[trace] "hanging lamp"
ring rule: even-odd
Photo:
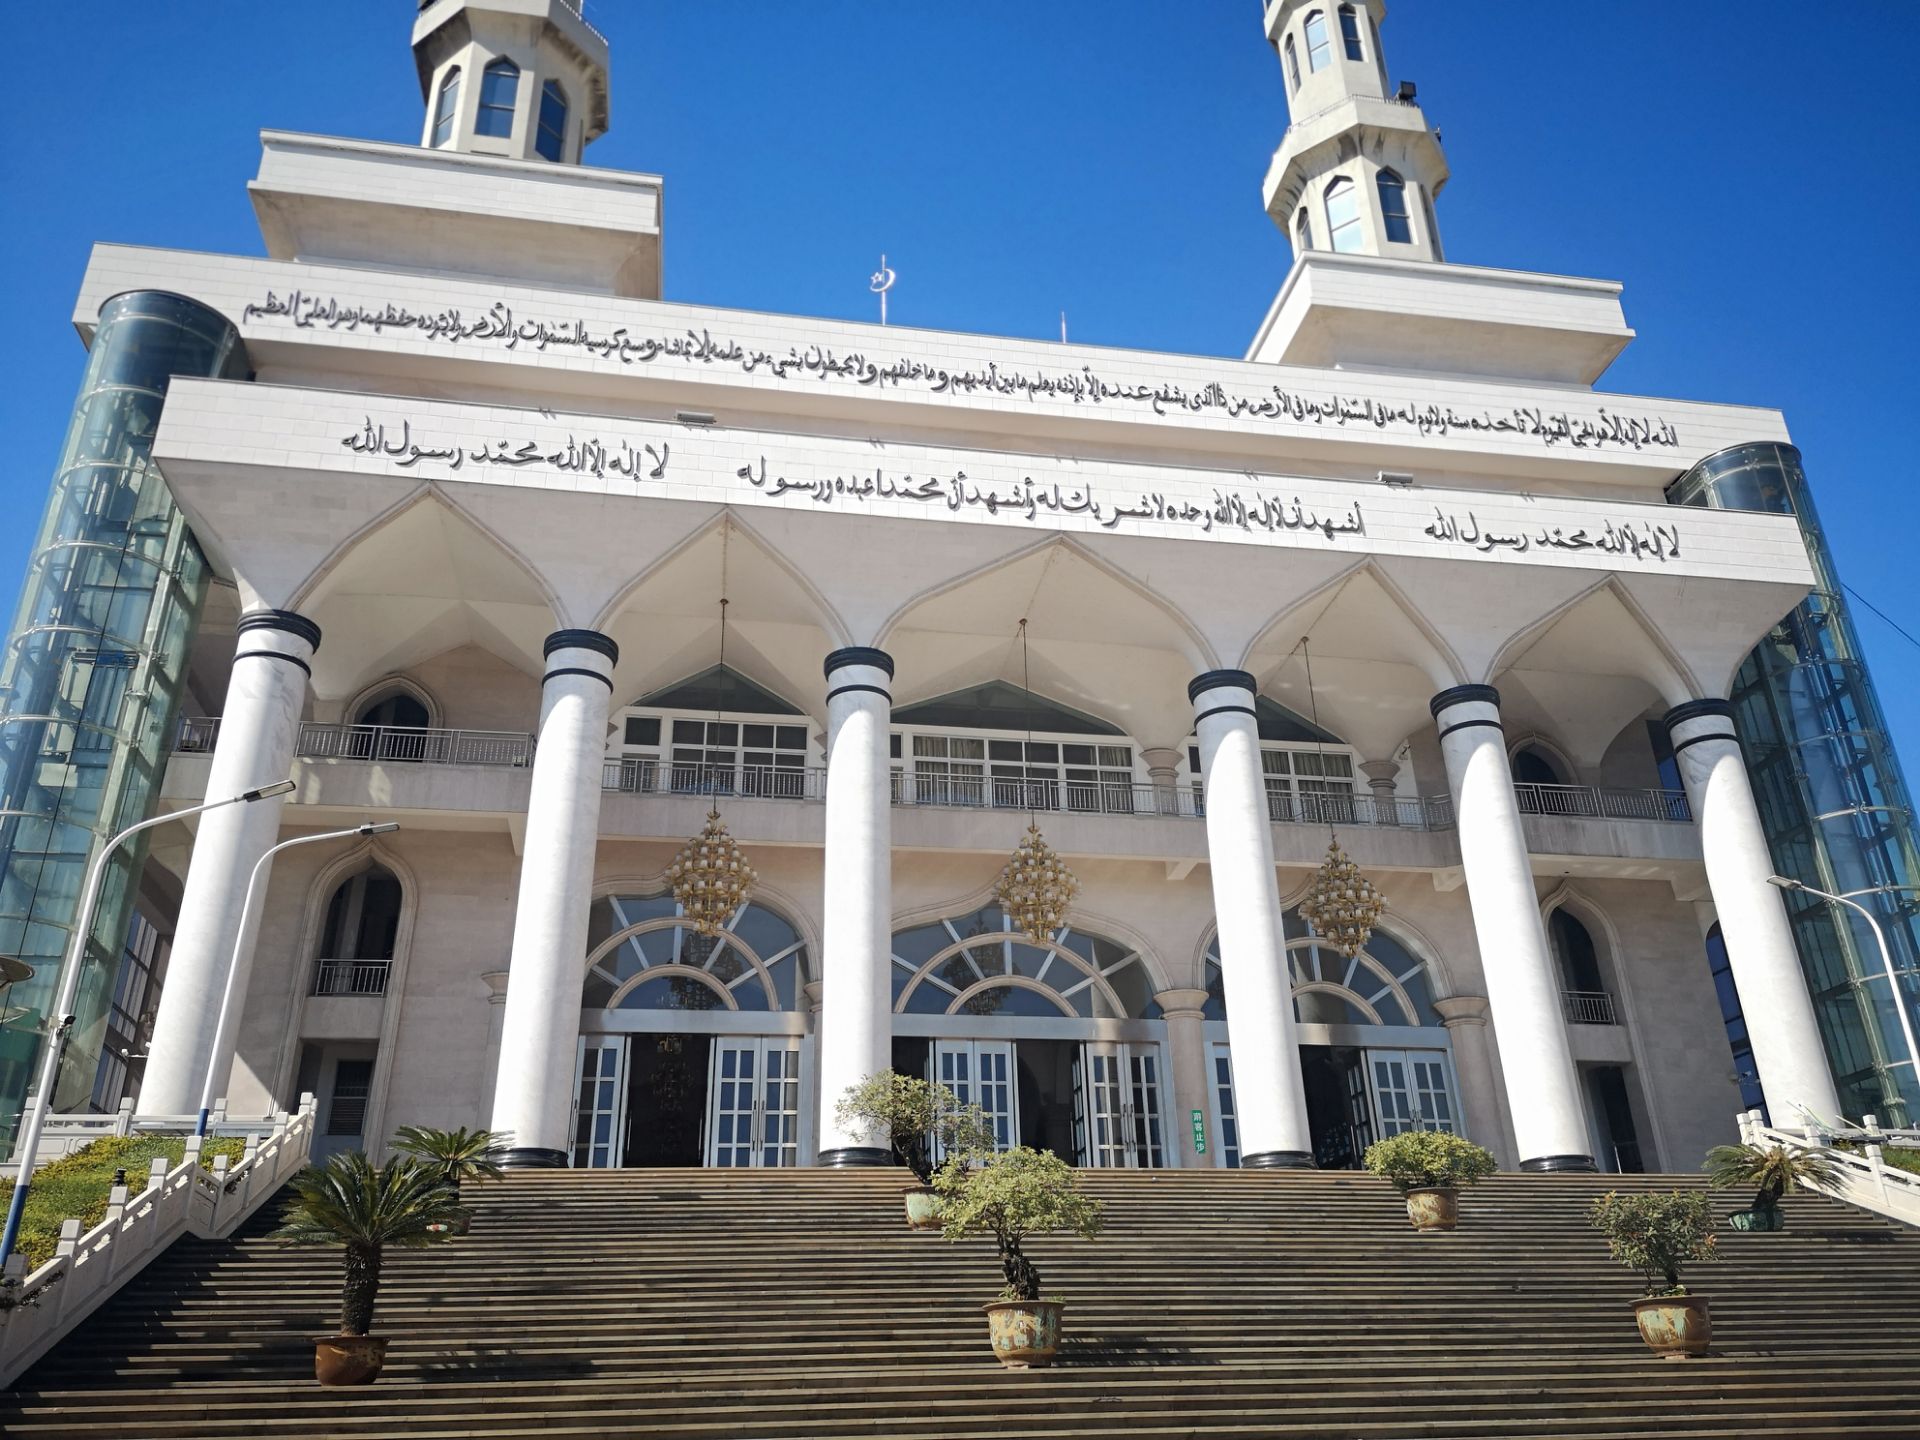
[[[1329,844],[1327,853],[1297,909],[1321,941],[1350,961],[1364,949],[1385,906],[1384,898],[1340,844],[1334,822],[1332,806],[1328,806]],[[1316,733],[1315,742],[1322,761],[1321,774],[1325,775],[1325,756],[1307,638],[1300,641],[1306,668],[1311,714]]]
[[[720,816],[718,777],[708,774],[712,805],[704,828],[682,847],[665,873],[673,896],[682,910],[684,923],[702,935],[716,936],[722,933],[728,920],[741,908],[758,877]],[[723,529],[720,613],[720,672],[724,681],[727,632],[727,530]],[[724,713],[724,690],[717,684],[716,722]]]
[[[1027,703],[1027,747],[1022,756],[1021,783],[1028,799],[1029,826],[993,886],[993,895],[1018,932],[1037,944],[1049,944],[1060,930],[1079,887],[1077,878],[1045,839],[1037,823],[1037,808],[1033,802],[1033,789],[1024,772],[1033,741],[1033,717],[1026,618],[1019,621],[1024,689]]]

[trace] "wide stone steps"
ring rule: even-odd
[[[1689,1276],[1714,1302],[1717,1350],[1702,1361],[1664,1362],[1643,1350],[1631,1321],[1635,1280],[1610,1262],[1583,1212],[1604,1190],[1698,1185],[1698,1177],[1500,1176],[1464,1197],[1461,1230],[1418,1236],[1391,1190],[1362,1175],[1175,1172],[1088,1175],[1087,1186],[1108,1203],[1108,1233],[1096,1243],[1047,1239],[1030,1247],[1050,1289],[1068,1298],[1068,1348],[1052,1371],[1005,1373],[988,1354],[979,1306],[999,1285],[992,1247],[907,1232],[895,1173],[678,1171],[526,1174],[473,1192],[475,1233],[442,1249],[390,1255],[375,1328],[392,1339],[386,1375],[370,1390],[325,1392],[311,1382],[311,1336],[331,1329],[338,1305],[338,1254],[281,1248],[263,1215],[232,1241],[180,1244],[0,1400],[6,1435],[470,1437],[975,1437],[1212,1436],[1363,1437],[1920,1436],[1920,1236],[1819,1198],[1792,1199],[1784,1235],[1722,1234],[1722,1260]]]

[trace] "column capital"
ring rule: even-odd
[[[874,647],[845,647],[831,652],[825,659],[823,669],[825,678],[831,679],[837,670],[851,666],[865,666],[883,671],[890,680],[895,676],[895,662],[887,652]]]
[[[619,647],[612,638],[602,633],[587,629],[563,629],[550,633],[543,645],[543,659],[548,658],[561,649],[582,649],[603,655],[615,665],[619,660]]]
[[[1195,702],[1203,695],[1214,690],[1226,688],[1238,688],[1257,694],[1258,682],[1255,676],[1248,671],[1233,669],[1222,669],[1206,672],[1196,677],[1188,684],[1188,697],[1190,702]]]
[[[1500,693],[1494,686],[1481,684],[1469,684],[1452,687],[1437,694],[1430,699],[1430,712],[1436,719],[1444,711],[1454,706],[1469,703],[1491,704],[1497,711],[1501,703]]]
[[[1443,1026],[1449,1030],[1466,1026],[1484,1026],[1488,1023],[1490,1008],[1489,1000],[1485,996],[1459,995],[1432,1001],[1433,1007],[1442,1018]]]
[[[1204,989],[1180,988],[1157,992],[1153,999],[1161,1006],[1164,1019],[1204,1019],[1204,1008],[1210,997],[1209,992]]]
[[[322,635],[320,627],[310,619],[292,611],[268,609],[249,612],[242,616],[236,626],[236,635],[242,635],[255,630],[273,630],[292,635],[306,642],[312,651],[316,652],[320,646]]]
[[[1401,768],[1400,764],[1393,760],[1363,761],[1358,767],[1371,786],[1392,788]]]

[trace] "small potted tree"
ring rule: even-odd
[[[1829,1186],[1838,1182],[1837,1166],[1817,1151],[1796,1150],[1780,1145],[1765,1147],[1744,1144],[1716,1146],[1706,1154],[1706,1167],[1715,1188],[1752,1188],[1757,1192],[1750,1208],[1732,1213],[1728,1221],[1736,1231],[1783,1231],[1785,1220],[1779,1205],[1781,1198],[1804,1187]]]
[[[1489,1151],[1457,1135],[1436,1131],[1407,1131],[1370,1145],[1363,1158],[1366,1169],[1392,1183],[1405,1196],[1410,1223],[1418,1231],[1451,1231],[1457,1225],[1459,1189],[1474,1185],[1496,1172],[1496,1161]]]
[[[1712,1326],[1708,1299],[1691,1295],[1681,1281],[1682,1268],[1690,1262],[1715,1258],[1715,1221],[1707,1196],[1700,1191],[1675,1191],[1664,1194],[1653,1192],[1625,1195],[1613,1191],[1593,1202],[1589,1215],[1591,1223],[1606,1235],[1613,1258],[1642,1275],[1646,1295],[1635,1303],[1636,1322],[1643,1341],[1658,1355],[1675,1359],[1704,1354],[1712,1339]]]
[[[943,1233],[950,1242],[985,1234],[996,1241],[1005,1283],[998,1300],[985,1305],[994,1354],[1006,1368],[1021,1369],[1050,1365],[1058,1348],[1064,1304],[1058,1299],[1041,1299],[1041,1274],[1023,1252],[1023,1241],[1038,1234],[1071,1233],[1092,1240],[1102,1227],[1102,1204],[1081,1192],[1079,1173],[1056,1156],[1022,1146],[942,1168],[933,1181],[943,1203]]]
[[[842,1126],[867,1129],[884,1135],[898,1163],[909,1169],[920,1183],[905,1193],[906,1219],[911,1229],[941,1229],[941,1200],[933,1185],[937,1155],[954,1158],[995,1149],[996,1137],[990,1120],[976,1107],[962,1105],[957,1096],[945,1086],[890,1071],[876,1073],[848,1089],[836,1106],[836,1115]]]
[[[345,1250],[340,1329],[336,1335],[316,1338],[315,1375],[322,1386],[371,1384],[383,1367],[387,1338],[369,1334],[385,1250],[390,1247],[420,1247],[447,1240],[465,1212],[437,1169],[408,1158],[396,1157],[377,1168],[359,1151],[331,1155],[323,1166],[310,1166],[291,1181],[296,1197],[289,1219],[274,1235],[289,1245],[339,1245]]]
[[[439,1173],[443,1183],[458,1196],[463,1180],[497,1180],[504,1172],[491,1158],[492,1153],[505,1144],[507,1138],[503,1132],[462,1128],[451,1130],[407,1126],[396,1131],[392,1144],[393,1149],[411,1157]],[[463,1234],[470,1229],[470,1218],[464,1217],[450,1223],[452,1233]]]

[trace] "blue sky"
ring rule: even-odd
[[[981,0],[965,5],[847,0],[588,0],[587,15],[613,42],[613,130],[589,152],[594,164],[665,174],[669,299],[871,319],[866,278],[884,249],[898,271],[895,323],[1038,336],[1056,335],[1063,308],[1075,341],[1238,356],[1289,267],[1288,247],[1261,210],[1260,179],[1286,124],[1281,77],[1251,0]],[[1920,322],[1912,80],[1920,71],[1920,6],[1906,0],[1808,6],[1772,0],[1611,0],[1605,4],[1518,5],[1512,0],[1396,0],[1382,35],[1394,77],[1415,79],[1455,171],[1438,209],[1449,256],[1457,261],[1620,279],[1638,339],[1605,379],[1605,389],[1782,407],[1804,452],[1844,578],[1917,635],[1914,334]],[[97,239],[249,254],[261,249],[245,190],[262,126],[398,141],[418,140],[422,106],[408,48],[408,0],[329,0],[323,5],[233,5],[204,0],[92,0],[11,8],[17,138],[0,152],[0,271],[10,322],[0,403],[9,463],[0,469],[0,597],[14,597],[84,358],[68,321],[89,245]],[[1920,776],[1920,652],[1873,615],[1855,612],[1909,772]]]

